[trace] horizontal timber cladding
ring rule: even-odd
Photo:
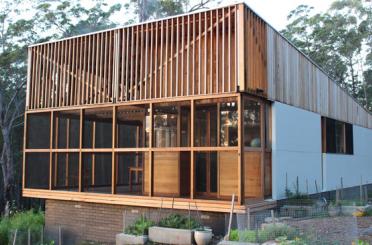
[[[66,39],[32,46],[29,49],[29,63],[27,105],[27,109],[36,109],[68,106],[96,104],[182,96],[237,92],[237,30],[237,9],[242,5],[233,5],[227,7],[145,23]]]
[[[372,128],[372,115],[359,104],[350,95],[309,59],[278,33],[274,29],[267,25],[267,66],[268,88],[268,99],[291,105],[320,114],[324,116],[365,127]]]

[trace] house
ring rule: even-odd
[[[365,109],[319,67],[244,4],[239,4],[157,20],[30,46],[28,50],[28,76],[24,135],[23,196],[46,199],[46,227],[61,226],[85,239],[110,241],[123,227],[123,212],[133,214],[166,210],[201,212],[205,222],[215,223],[230,211],[232,198],[235,203],[235,212],[244,213],[249,205],[273,206],[276,200],[285,198],[285,189],[297,185],[301,192],[313,193],[334,190],[340,186],[349,187],[372,181],[372,114]]]

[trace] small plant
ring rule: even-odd
[[[230,241],[239,241],[239,231],[236,229],[234,229],[230,231],[229,240]]]
[[[312,205],[314,204],[314,200],[310,198],[310,197],[308,194],[300,192],[297,188],[295,192],[292,192],[288,187],[287,189],[286,187],[285,192],[287,199],[287,203],[293,205]]]
[[[135,223],[127,227],[124,231],[124,233],[138,236],[143,235],[148,235],[148,228],[154,225],[154,222],[142,216],[134,222]]]
[[[159,222],[159,226],[162,227],[174,228],[183,229],[197,229],[202,227],[195,219],[177,214],[172,214],[164,218]]]

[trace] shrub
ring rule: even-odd
[[[259,242],[263,242],[269,240],[274,240],[279,237],[285,237],[290,240],[295,239],[298,235],[298,231],[294,228],[284,224],[269,224],[265,226],[265,228],[260,231],[258,236],[259,238]]]
[[[299,232],[294,228],[284,224],[268,224],[262,229],[257,231],[251,230],[247,230],[241,231],[233,230],[230,234],[230,240],[233,241],[238,241],[255,243],[256,242],[262,243],[269,240],[274,240],[281,237],[286,237],[286,239],[291,240],[299,238]]]
[[[142,217],[138,219],[133,224],[127,227],[124,231],[124,233],[134,235],[138,235],[136,236],[143,235],[147,235],[149,227],[153,226],[154,224],[154,222],[144,217]]]
[[[172,228],[185,229],[194,229],[201,228],[201,226],[195,219],[184,216],[177,214],[172,214],[164,218],[159,222],[159,226],[164,227]]]

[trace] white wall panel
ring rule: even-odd
[[[273,103],[272,118],[272,155],[273,177],[273,198],[278,199],[285,198],[285,191],[286,185],[294,192],[296,183],[298,176],[299,187],[301,192],[316,193],[315,182],[316,180],[319,190],[321,187],[321,123],[320,115],[278,102]]]
[[[319,190],[327,191],[334,190],[341,187],[341,179],[342,177],[344,187],[358,186],[361,182],[366,183],[372,183],[372,130],[354,125],[353,128],[354,155],[336,154],[322,154],[321,149],[321,115],[278,102],[274,102],[272,112],[272,135],[273,199],[280,199],[285,198],[285,190],[286,186],[293,191],[295,189],[297,176],[299,181],[299,187],[301,192],[316,193],[315,180]]]

